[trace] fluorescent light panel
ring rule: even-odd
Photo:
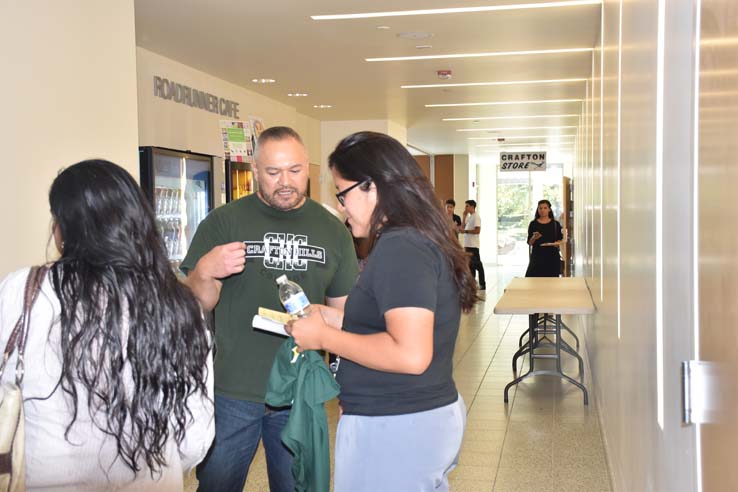
[[[460,53],[456,54],[432,55],[391,57],[367,58],[364,61],[371,62],[409,61],[423,60],[440,59],[472,58],[487,57],[516,56],[539,55],[570,53],[575,53],[592,52],[593,48],[582,47],[584,48],[571,48],[544,50],[509,51],[501,52]]]
[[[532,142],[530,143],[526,143],[506,144],[502,143],[498,145],[490,144],[476,145],[477,148],[505,148],[527,146],[535,146],[554,145],[558,145],[553,143],[547,142]],[[564,145],[571,145],[571,143],[564,143]]]
[[[566,0],[561,1],[488,6],[449,8],[409,10],[345,14],[314,15],[310,18],[314,20],[341,20],[371,18],[426,15],[450,14],[499,11],[522,10],[563,7],[570,7],[592,5],[600,5],[602,0]]]
[[[483,153],[502,152],[510,151],[515,152],[519,152],[523,150],[538,151],[550,150],[561,151],[565,150],[566,151],[571,151],[574,149],[570,147],[562,148],[557,148],[553,149],[549,147],[550,148],[543,149],[537,148],[539,149],[532,148],[529,146],[517,146],[515,147],[510,147],[495,149],[486,149],[479,151]]]
[[[528,126],[526,127],[519,127],[497,128],[468,129],[457,129],[456,132],[467,132],[490,131],[512,131],[517,130],[540,129],[550,129],[573,128],[577,128],[577,126],[552,126],[532,127]]]
[[[468,140],[496,140],[500,138],[506,139],[518,139],[541,138],[552,138],[556,139],[563,138],[574,138],[577,136],[572,134],[573,135],[547,135],[525,136],[510,136],[488,137],[468,137]]]
[[[525,104],[534,104],[557,103],[582,102],[582,99],[553,99],[549,100],[538,100],[516,101],[501,101],[487,102],[465,103],[428,104],[424,106],[428,108],[439,107],[459,107],[482,106],[508,105]]]
[[[582,78],[571,78],[569,79],[546,79],[536,80],[514,81],[475,82],[473,83],[457,83],[437,84],[415,85],[404,85],[400,88],[407,89],[438,88],[457,87],[499,86],[514,85],[544,84],[567,83],[586,81],[588,79]]]
[[[533,118],[555,118],[576,117],[580,116],[577,114],[566,114],[562,115],[532,115],[502,116],[480,117],[473,117],[451,118],[443,118],[442,121],[465,121],[488,120],[520,119]]]

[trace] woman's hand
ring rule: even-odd
[[[543,236],[542,235],[539,231],[537,231],[533,233],[529,241],[529,244],[532,245],[539,239]]]
[[[322,310],[317,306],[313,306],[308,316],[290,321],[285,325],[285,329],[294,339],[299,351],[324,349],[324,342],[327,330],[332,330],[336,329],[327,324],[322,314]]]
[[[341,329],[343,322],[344,311],[330,306],[319,304],[311,304],[313,309],[318,309],[325,323],[332,328]]]

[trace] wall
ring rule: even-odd
[[[600,39],[596,43],[578,137],[574,177],[577,274],[586,277],[597,309],[596,315],[579,320],[584,329],[597,406],[615,491],[687,491],[696,489],[695,428],[680,424],[679,362],[691,357],[691,196],[689,180],[692,171],[690,130],[693,119],[691,109],[693,22],[691,3],[681,0],[665,1],[664,58],[659,57],[659,2],[607,0],[603,4]],[[658,71],[660,58],[664,60],[663,78]]]
[[[300,133],[308,150],[312,163],[320,162],[320,123],[314,119],[298,113],[295,108],[210,75],[142,48],[137,47],[139,126],[140,146],[157,146],[181,150],[187,150],[215,156],[223,156],[224,150],[219,127],[219,120],[235,119],[154,96],[153,87],[153,77],[158,76],[239,103],[239,120],[247,120],[250,115],[261,118],[267,126],[283,125],[292,127]]]
[[[480,232],[480,255],[484,263],[497,264],[497,163],[492,163],[487,160],[480,160],[478,164],[471,166],[476,170],[472,177],[476,181],[473,193],[467,199],[474,199],[477,203],[477,211],[482,221],[482,226]]]
[[[697,125],[698,154],[696,179],[698,243],[695,260],[698,266],[699,313],[695,324],[699,327],[698,359],[708,361],[713,372],[709,383],[712,393],[704,404],[712,410],[713,416],[701,429],[702,488],[705,492],[735,490],[738,479],[738,469],[735,465],[735,443],[738,436],[738,421],[735,417],[738,406],[738,311],[735,300],[738,295],[738,241],[730,217],[735,206],[738,183],[738,167],[735,162],[738,151],[738,65],[738,4],[733,0],[702,0],[699,5],[701,9],[699,47],[699,121]]]
[[[436,195],[441,202],[445,202],[446,199],[453,198],[454,186],[454,160],[453,155],[447,155],[434,155],[434,186]]]
[[[322,185],[321,194],[325,203],[333,207],[338,206],[335,197],[335,186],[333,182],[331,173],[328,167],[327,159],[338,143],[346,136],[359,131],[373,131],[387,134],[398,140],[405,145],[406,141],[406,130],[398,124],[388,120],[341,120],[339,121],[322,121],[321,126],[321,151],[323,158],[321,162],[322,170]]]
[[[414,155],[413,157],[418,165],[421,169],[425,176],[431,179],[431,156],[425,155]]]
[[[65,2],[3,2],[0,8],[0,65],[6,68],[0,78],[0,93],[4,94],[3,117],[0,121],[0,146],[5,154],[0,165],[5,186],[0,198],[0,228],[4,236],[0,258],[0,277],[24,265],[43,262],[52,256],[44,250],[51,233],[47,192],[60,168],[87,158],[100,157],[116,162],[138,177],[135,28],[133,1],[99,2],[92,0],[70,0]]]
[[[469,198],[469,156],[465,154],[454,154],[454,183],[453,196],[457,203],[457,206]]]

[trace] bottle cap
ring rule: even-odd
[[[282,275],[276,279],[276,283],[281,284],[287,282],[288,279],[287,279],[286,275]]]

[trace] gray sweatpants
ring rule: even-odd
[[[444,492],[449,490],[448,473],[457,465],[466,421],[466,408],[461,395],[453,404],[427,411],[393,416],[369,416],[343,415],[339,421],[336,438],[334,486],[335,492]]]

